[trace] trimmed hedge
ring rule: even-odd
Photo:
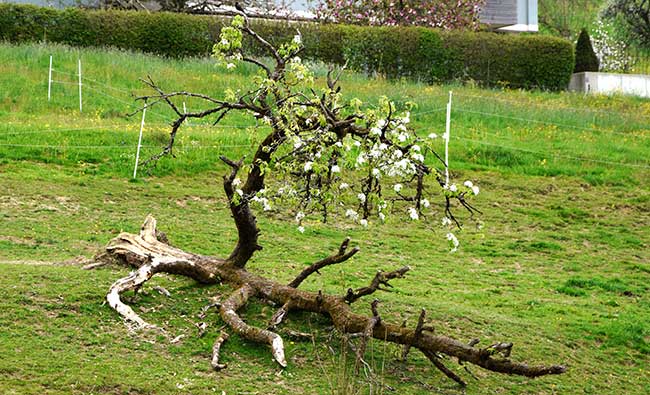
[[[526,88],[535,87],[555,90],[567,88],[574,65],[574,49],[569,41],[546,36],[520,34],[515,35],[480,32],[445,32],[419,27],[370,27],[257,20],[252,20],[253,28],[273,43],[280,43],[291,39],[298,28],[303,36],[305,58],[340,64],[348,61],[351,68],[369,73],[378,73],[390,78],[406,77],[427,82],[458,80],[473,80],[488,85],[501,85]],[[91,11],[72,8],[58,10],[27,5],[0,4],[0,39],[12,42],[35,41],[47,41],[79,46],[106,46],[142,51],[171,57],[204,56],[209,54],[222,26],[228,23],[229,18],[216,16],[201,16],[167,13],[149,13],[117,11]],[[253,51],[260,55],[261,48],[253,47]]]
[[[27,5],[0,4],[0,39],[12,42],[33,41],[46,41],[67,44],[73,46],[106,46],[143,51],[173,57],[206,55],[222,25],[209,27],[215,24],[208,18],[197,18],[189,15],[165,13],[150,13],[107,11],[89,11],[76,8],[69,8],[58,10]]]

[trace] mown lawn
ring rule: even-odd
[[[157,276],[132,303],[146,319],[166,329],[166,333],[131,333],[102,301],[109,285],[128,271],[117,267],[83,272],[77,262],[96,253],[120,231],[137,231],[146,214],[154,213],[173,244],[195,252],[220,256],[228,253],[236,239],[220,184],[224,168],[216,159],[219,154],[240,155],[256,142],[262,131],[242,129],[255,124],[243,117],[228,118],[222,127],[191,126],[182,131],[177,158],[163,161],[152,173],[130,181],[140,118],[123,116],[133,101],[129,92],[144,93],[136,78],[149,75],[174,89],[186,88],[218,95],[229,85],[242,85],[250,69],[227,75],[205,60],[172,61],[135,54],[84,50],[81,54],[87,81],[83,114],[78,114],[77,86],[55,83],[52,102],[47,102],[47,65],[52,52],[57,69],[74,74],[77,51],[61,47],[0,45],[0,98],[0,221],[0,392],[22,394],[346,393],[463,393],[414,352],[408,364],[397,362],[397,348],[374,341],[368,355],[374,374],[354,377],[348,373],[353,358],[325,318],[306,314],[292,315],[284,327],[315,333],[314,341],[287,341],[288,369],[280,371],[265,347],[246,343],[234,335],[225,346],[222,359],[230,366],[218,374],[209,369],[211,345],[223,323],[213,311],[203,320],[210,325],[205,337],[197,337],[200,308],[231,291],[226,287],[201,287],[179,277]],[[644,394],[650,392],[650,190],[647,185],[650,178],[650,101],[623,97],[586,97],[561,93],[485,90],[468,86],[427,86],[405,82],[393,83],[350,74],[343,79],[344,90],[371,104],[383,93],[400,102],[412,99],[421,103],[413,118],[424,133],[443,130],[447,91],[454,90],[451,160],[454,179],[479,179],[483,229],[465,229],[461,234],[462,249],[452,255],[437,224],[393,222],[360,230],[336,219],[330,224],[311,223],[302,235],[280,210],[260,218],[264,250],[257,254],[249,269],[286,282],[306,264],[331,253],[348,234],[363,250],[354,260],[327,269],[304,285],[308,289],[337,293],[366,284],[376,271],[410,264],[414,270],[396,283],[392,293],[380,293],[382,318],[414,325],[420,308],[425,307],[437,331],[464,340],[480,337],[483,343],[514,341],[513,358],[538,363],[566,363],[568,374],[534,380],[497,375],[473,368],[477,382],[452,361],[447,362],[470,382],[466,393],[552,394],[607,393]],[[154,107],[148,116],[144,156],[155,153],[163,143],[169,114]],[[275,309],[253,302],[244,312],[248,321],[263,324]],[[162,285],[172,293],[171,299],[154,292],[153,285]],[[72,81],[76,77],[61,73],[54,79]],[[369,310],[367,304],[359,303],[359,311]]]

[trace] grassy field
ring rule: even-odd
[[[110,284],[128,271],[114,268],[85,272],[74,262],[97,253],[118,231],[136,231],[147,213],[154,213],[173,244],[190,251],[220,256],[229,252],[236,237],[219,182],[225,168],[215,159],[223,152],[233,157],[246,153],[262,134],[246,117],[230,117],[219,127],[195,124],[182,130],[176,159],[166,159],[148,176],[131,180],[140,118],[123,115],[134,110],[132,95],[146,92],[136,80],[149,74],[168,89],[188,89],[220,96],[226,87],[244,85],[249,69],[226,75],[206,60],[171,61],[143,55],[53,47],[0,45],[0,100],[0,361],[0,393],[47,394],[372,393],[463,393],[415,353],[408,364],[398,363],[397,348],[374,341],[368,355],[374,375],[350,376],[350,353],[322,316],[292,315],[285,327],[315,332],[314,342],[287,341],[288,369],[279,372],[265,347],[248,344],[235,336],[224,346],[223,359],[230,367],[214,374],[208,365],[212,342],[222,324],[215,313],[207,315],[208,333],[199,339],[195,325],[202,307],[231,291],[228,287],[201,287],[181,278],[157,276],[132,303],[146,319],[165,328],[166,334],[131,334],[102,300]],[[419,105],[412,118],[423,133],[444,131],[444,108],[450,89],[453,93],[451,163],[455,179],[480,179],[483,228],[463,231],[461,251],[451,255],[436,225],[396,223],[359,230],[337,222],[326,226],[314,222],[303,235],[277,211],[260,218],[264,250],[256,256],[249,269],[286,282],[306,264],[327,255],[348,234],[362,247],[362,253],[349,263],[327,269],[304,285],[308,289],[342,294],[348,287],[364,286],[377,270],[409,264],[415,270],[395,284],[394,292],[380,294],[382,318],[414,325],[420,308],[425,307],[437,331],[463,340],[514,341],[513,358],[534,363],[566,363],[570,369],[565,375],[534,380],[501,376],[473,369],[477,382],[451,361],[447,362],[469,380],[468,394],[645,394],[650,392],[650,188],[650,101],[620,96],[602,97],[557,93],[487,90],[466,86],[429,86],[403,82],[396,83],[345,75],[344,91],[372,105],[385,93],[398,102],[415,99]],[[164,141],[171,114],[154,106],[147,114],[143,156],[157,152]],[[263,324],[274,311],[270,306],[253,303],[245,311],[246,320]],[[84,79],[84,112],[79,114],[75,70],[78,55],[82,60]],[[47,72],[50,53],[54,58],[52,101],[47,102]],[[168,299],[152,290],[153,285],[164,285],[173,295]],[[200,105],[188,99],[190,110]]]

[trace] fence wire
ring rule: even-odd
[[[470,143],[501,148],[506,150],[524,152],[542,157],[559,158],[575,161],[648,170],[649,164],[619,162],[541,151],[489,142],[460,136],[452,136],[453,139]],[[490,112],[473,110],[458,106],[452,108],[452,113],[473,114],[521,122],[549,125],[561,128],[632,137],[648,138],[650,135],[642,135],[590,127],[559,123],[532,118],[518,117]],[[29,144],[2,142],[0,147],[7,147],[64,150],[135,150],[134,146],[124,144],[120,145]],[[90,78],[82,77],[82,87],[124,105],[136,112],[143,108],[134,102],[130,102],[105,91],[107,89],[132,96],[132,92]],[[106,132],[117,131],[126,125],[113,124],[109,125],[59,129],[49,129],[21,131],[15,131],[0,133],[0,137],[30,134],[44,134],[101,130]],[[247,144],[199,144],[179,145],[176,149],[183,150],[204,149],[213,150],[250,147],[255,144],[252,142]],[[243,130],[270,126],[265,124],[257,125],[215,125],[201,122],[197,123],[192,122],[190,127],[204,128],[211,131],[222,129]],[[454,97],[494,101],[512,104],[520,104],[513,100],[478,95],[460,94],[455,94]],[[595,114],[614,114],[628,117],[632,115],[623,112],[582,109],[567,107],[561,109],[576,112],[589,112]],[[436,107],[429,110],[412,112],[412,116],[416,118],[425,115],[445,111],[446,107]],[[166,122],[171,122],[172,116],[167,115],[154,111],[149,107],[147,112]],[[52,84],[73,85],[79,85],[78,81],[51,80]],[[447,98],[446,94],[440,95],[424,95],[419,98],[410,97],[406,100],[418,100],[422,98]],[[52,73],[78,78],[78,74],[52,69]],[[169,126],[169,123],[161,123],[149,122],[146,126]],[[427,128],[419,131],[433,131],[441,128],[445,125]],[[161,146],[149,145],[142,145],[146,149],[159,149]],[[533,104],[537,107],[552,108],[549,106]],[[650,118],[650,116],[634,114],[638,117]],[[133,127],[134,133],[137,128]]]

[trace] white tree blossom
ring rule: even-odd
[[[457,238],[453,233],[449,232],[446,236],[447,240],[449,240],[452,246],[452,248],[450,252],[452,252],[452,253],[457,251],[460,244]]]

